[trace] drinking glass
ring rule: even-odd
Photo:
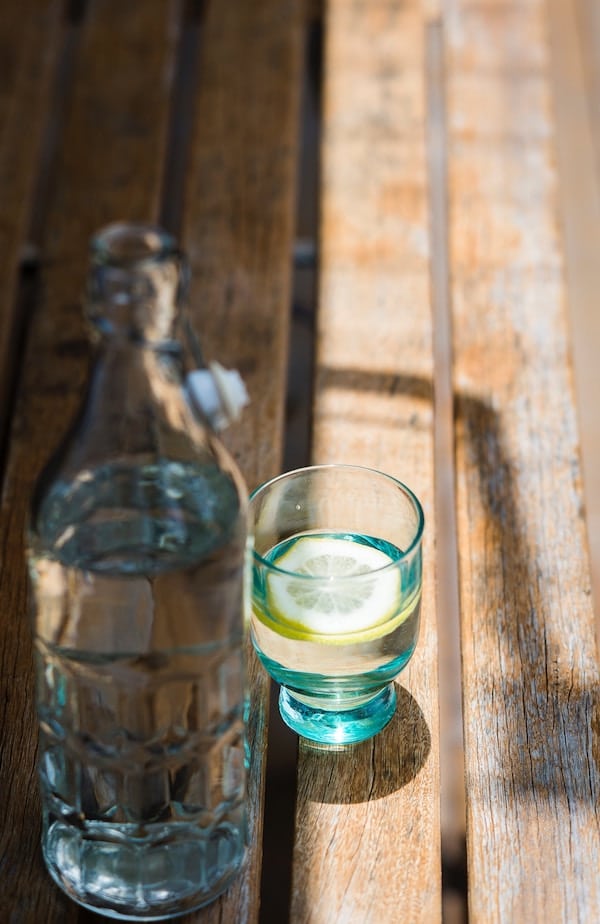
[[[285,723],[303,737],[323,744],[343,744],[364,740],[379,732],[393,716],[396,704],[394,680],[412,656],[418,637],[421,600],[423,513],[419,500],[408,487],[385,473],[355,465],[332,464],[309,467],[285,473],[260,486],[250,497],[250,521],[253,526],[251,635],[257,654],[269,674],[280,684],[279,708]]]

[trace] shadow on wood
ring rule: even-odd
[[[311,766],[308,775],[312,778],[311,795],[313,800],[333,804],[362,803],[384,798],[403,787],[417,775],[427,760],[431,747],[430,732],[419,705],[407,690],[397,684],[397,706],[395,714],[386,728],[372,739],[355,745],[339,747],[321,746],[305,740],[300,743]]]

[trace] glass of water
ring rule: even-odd
[[[250,498],[250,519],[254,529],[251,630],[254,647],[267,672],[281,685],[279,705],[284,722],[303,737],[320,743],[341,744],[364,740],[379,732],[393,716],[396,704],[394,680],[412,656],[418,639],[422,575],[423,510],[415,494],[395,478],[374,470],[351,465],[335,464],[307,467],[281,475],[258,488]]]

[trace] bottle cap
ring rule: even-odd
[[[187,375],[187,386],[193,400],[215,430],[220,431],[239,419],[242,410],[249,402],[249,396],[243,381],[238,371],[225,369],[219,362],[210,362],[207,368],[195,370]]]

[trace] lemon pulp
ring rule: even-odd
[[[266,591],[266,611],[254,611],[261,622],[280,634],[290,638],[316,641],[327,644],[343,644],[377,638],[391,631],[407,618],[414,608],[412,596],[400,609],[401,593],[400,567],[393,567],[401,553],[397,548],[395,558],[382,549],[350,537],[328,533],[303,535],[286,542],[278,555],[276,548],[269,562],[280,570],[268,572]]]

